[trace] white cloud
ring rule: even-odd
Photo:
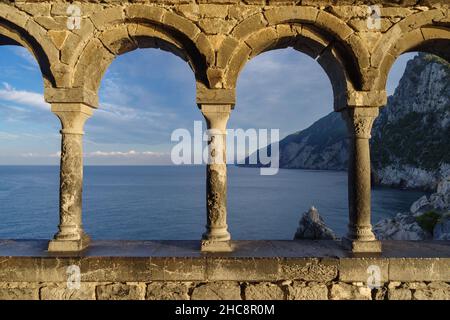
[[[38,69],[38,64],[35,58],[28,49],[25,48],[21,46],[12,46],[11,49],[15,55],[16,55],[23,59],[29,65],[27,66],[22,66],[30,70],[33,70]]]
[[[60,158],[61,156],[61,151],[57,151],[59,152],[52,153],[48,156],[50,157],[55,158]]]
[[[25,153],[21,154],[22,157],[26,157],[27,158],[39,156],[39,155],[34,153],[28,152],[30,153]]]
[[[37,93],[24,90],[17,90],[7,83],[3,81],[3,87],[0,91],[0,100],[3,100],[27,106],[32,106],[44,110],[50,110],[50,104],[46,103],[42,94]]]
[[[15,140],[19,138],[19,135],[13,134],[11,134],[7,132],[0,132],[0,140]]]
[[[90,158],[97,157],[131,157],[129,158],[136,157],[160,157],[166,155],[165,153],[156,152],[150,151],[140,151],[130,150],[128,151],[96,151],[87,153],[83,156]],[[61,157],[61,151],[48,154],[36,153],[32,152],[22,153],[21,156],[29,158],[32,157],[44,157],[57,158]]]
[[[121,151],[111,151],[107,152],[103,151],[97,151],[91,152],[86,154],[86,157],[126,157],[145,156],[154,156],[158,157],[163,155],[165,154],[157,152],[149,151],[145,151],[141,152],[133,150],[123,152]]]

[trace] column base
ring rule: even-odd
[[[205,240],[201,240],[201,251],[204,252],[232,252],[233,250],[231,243],[229,240],[225,241]]]
[[[53,252],[72,252],[81,251],[88,247],[88,246],[90,242],[90,238],[88,235],[84,234],[83,235],[80,240],[65,240],[53,239],[49,241],[48,250],[48,251]]]
[[[344,248],[351,251],[355,253],[380,253],[382,252],[382,248],[381,241],[377,240],[363,241],[351,239],[345,237],[343,238],[342,239],[342,244]]]

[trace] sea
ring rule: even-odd
[[[205,201],[206,187],[205,183],[206,171],[205,166],[84,166],[83,224],[86,231],[93,239],[156,240],[197,240],[205,230],[206,214]],[[246,240],[292,239],[302,214],[312,206],[316,207],[327,225],[340,236],[345,234],[348,221],[347,176],[345,172],[329,171],[280,169],[277,175],[263,176],[258,168],[228,166],[228,216],[229,230],[233,239]],[[0,239],[51,239],[57,230],[59,191],[59,166],[0,166]],[[398,212],[408,211],[411,204],[426,192],[375,187],[372,191],[372,223],[394,215]]]

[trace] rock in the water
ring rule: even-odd
[[[414,216],[410,214],[399,213],[393,218],[387,219],[383,219],[374,226],[373,230],[378,240],[423,240],[431,238],[431,235],[422,229],[417,222]]]
[[[444,211],[448,212],[450,209],[450,176],[447,176],[445,180],[444,178],[438,185],[436,193],[435,193],[430,196],[430,201],[434,208],[439,211]]]
[[[299,226],[295,234],[294,239],[308,239],[333,240],[337,238],[334,233],[330,228],[326,226],[317,209],[313,205],[310,210],[304,213],[299,223]]]
[[[410,212],[414,215],[417,215],[429,210],[432,208],[430,203],[426,195],[424,195],[413,203],[410,208]]]
[[[411,205],[409,213],[399,213],[393,218],[386,219],[382,220],[375,225],[373,230],[378,239],[383,240],[423,240],[427,239],[442,240],[450,240],[450,177],[446,176],[438,185],[436,192],[429,196],[423,196],[416,201]]]
[[[441,221],[436,224],[433,230],[433,239],[436,240],[450,240],[450,216],[446,216],[441,219]]]
[[[410,212],[415,216],[419,216],[425,213],[430,211],[434,211],[440,213],[444,215],[450,210],[450,177],[445,177],[438,185],[436,192],[432,194],[428,197],[424,195],[416,201],[411,205]]]

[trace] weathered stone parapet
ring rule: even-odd
[[[370,135],[373,123],[379,112],[379,108],[349,108],[341,113],[347,124],[350,139],[349,156],[348,181],[349,217],[348,232],[346,236],[343,240],[344,245],[355,252],[381,252],[381,243],[376,240],[372,231],[371,218],[371,177],[370,150],[369,143]]]
[[[0,271],[0,299],[105,299],[120,300],[125,299],[176,300],[219,299],[246,300],[316,300],[339,299],[387,300],[408,299],[450,299],[450,246],[448,241],[426,241],[418,243],[403,241],[383,241],[384,255],[366,254],[362,257],[354,256],[342,249],[338,241],[233,241],[234,252],[228,253],[201,253],[196,250],[197,241],[93,241],[88,249],[80,253],[54,253],[46,251],[46,241],[5,241],[0,241],[0,260],[2,264]],[[67,268],[80,267],[79,286],[74,283]],[[379,275],[368,272],[379,268]]]
[[[231,109],[231,105],[204,104],[199,107],[206,120],[208,133],[209,137],[208,142],[208,162],[206,166],[207,173],[206,178],[206,191],[207,193],[206,198],[207,218],[206,231],[202,237],[202,251],[230,251],[231,247],[229,243],[230,235],[228,231],[227,219],[227,179],[226,156],[226,125],[230,115]]]
[[[60,104],[54,103],[51,110],[57,115],[61,122],[62,126],[60,178],[60,222],[58,228],[59,230],[52,241],[50,241],[48,251],[79,251],[86,247],[89,241],[89,237],[84,232],[82,226],[82,200],[83,178],[83,152],[82,141],[84,122],[94,113],[92,108],[83,104]]]
[[[386,103],[386,80],[393,62],[403,53],[418,50],[436,54],[449,61],[450,22],[448,1],[372,1],[370,5],[378,5],[379,13],[365,1],[294,1],[242,1],[204,0],[195,2],[183,0],[101,1],[82,0],[74,2],[25,0],[0,2],[0,44],[20,45],[28,49],[36,58],[44,79],[45,97],[62,121],[61,198],[61,220],[59,238],[83,239],[81,225],[82,149],[82,126],[90,113],[89,108],[98,106],[97,93],[104,73],[117,56],[139,48],[158,48],[173,53],[187,62],[192,69],[197,87],[196,101],[204,114],[212,134],[209,146],[218,159],[225,158],[224,132],[229,113],[236,102],[235,92],[240,72],[249,60],[266,51],[290,47],[315,59],[328,75],[333,88],[335,109],[346,114],[351,140],[349,180],[350,228],[348,242],[354,251],[380,251],[379,244],[374,239],[370,224],[370,157],[368,143],[371,127],[378,108]],[[216,250],[229,250],[226,220],[226,163],[207,164],[207,231],[204,236],[203,249],[215,242]]]

